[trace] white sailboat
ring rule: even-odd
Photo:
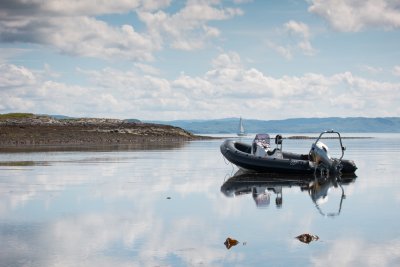
[[[239,136],[246,136],[246,135],[243,125],[242,119],[240,116],[239,126],[237,134]]]

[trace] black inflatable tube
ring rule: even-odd
[[[260,172],[296,173],[313,173],[315,169],[315,164],[308,160],[308,156],[305,155],[287,152],[282,152],[283,156],[283,159],[259,157],[251,154],[251,146],[247,144],[231,140],[225,140],[220,147],[221,152],[226,159],[242,169]],[[357,168],[354,162],[350,160],[342,160],[341,163],[343,167],[341,171],[343,174],[348,173],[354,173]]]

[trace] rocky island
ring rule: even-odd
[[[160,143],[179,142],[191,140],[205,139],[206,137],[195,135],[178,127],[166,125],[143,123],[139,121],[132,122],[118,119],[96,118],[57,119],[50,116],[25,113],[12,113],[8,114],[0,114],[0,148],[51,146],[70,146],[125,145],[136,145],[146,143]]]

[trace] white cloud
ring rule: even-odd
[[[140,20],[144,22],[155,40],[161,40],[165,38],[169,45],[173,48],[185,50],[192,50],[202,48],[204,47],[209,38],[219,37],[220,33],[218,29],[207,25],[207,22],[211,21],[226,20],[242,14],[241,10],[237,8],[223,8],[215,7],[215,5],[219,4],[219,1],[188,1],[184,7],[176,13],[171,15],[161,11],[154,13],[139,11],[138,13]]]
[[[35,43],[49,46],[61,52],[80,56],[112,59],[116,58],[132,60],[149,61],[153,59],[153,53],[164,48],[164,44],[176,49],[191,50],[203,48],[209,40],[219,37],[220,31],[215,27],[208,25],[209,21],[230,19],[243,13],[239,8],[221,7],[219,1],[188,1],[186,5],[174,14],[170,14],[160,10],[170,5],[171,0],[155,1],[143,1],[139,0],[133,1],[122,0],[114,1],[76,1],[58,0],[42,1],[36,0],[26,1],[19,0],[15,1],[1,1],[0,6],[0,41],[5,42],[18,42]],[[141,32],[137,31],[133,25],[112,26],[94,16],[101,15],[126,13],[137,12],[139,19],[146,24],[147,28]]]
[[[393,69],[392,73],[396,76],[400,76],[400,66],[397,65],[393,67]]]
[[[35,84],[36,82],[36,78],[33,72],[26,68],[22,66],[18,66],[9,64],[0,64],[0,89],[1,87],[3,91],[4,90],[11,87],[17,87]]]
[[[5,64],[12,58],[21,55],[30,51],[30,49],[14,48],[8,48],[2,47],[0,50],[0,64]]]
[[[289,34],[290,38],[285,40],[286,45],[281,45],[276,43],[272,41],[267,41],[267,46],[274,50],[286,59],[290,61],[293,57],[293,54],[299,51],[303,54],[309,56],[314,56],[317,51],[313,47],[310,41],[311,37],[311,32],[307,24],[291,20],[284,24],[282,28],[283,30],[279,30],[286,38]]]
[[[234,0],[232,1],[236,4],[241,4],[253,2],[253,0]]]
[[[267,44],[267,46],[274,50],[279,54],[284,57],[284,58],[288,60],[292,59],[292,49],[288,46],[283,46],[273,43],[275,42],[268,41]]]
[[[304,23],[291,20],[291,21],[288,22],[284,24],[284,29],[291,35],[298,36],[300,39],[297,44],[298,48],[306,55],[313,56],[316,52],[316,51],[312,46],[310,42],[310,39],[311,35],[309,27]]]
[[[311,36],[310,35],[309,27],[305,24],[301,22],[297,22],[292,20],[284,24],[284,27],[288,32],[292,34],[299,35],[305,39],[307,39]]]
[[[382,27],[386,29],[400,28],[400,7],[397,0],[373,0],[359,1],[355,0],[347,1],[325,0],[310,0],[311,5],[308,10],[326,19],[333,28],[339,31],[348,32],[356,32],[371,27]]]
[[[89,0],[83,1],[75,0],[67,1],[53,0],[48,1],[32,1],[39,5],[43,10],[53,13],[58,13],[58,14],[78,16],[81,15],[97,15],[115,13],[124,13],[128,11],[139,7],[142,1],[138,0],[129,1],[119,0],[115,1],[99,0]]]
[[[304,40],[298,43],[298,47],[302,50],[305,55],[312,56],[316,54],[316,50],[312,47],[311,43],[307,40]]]
[[[365,240],[339,239],[334,241],[332,245],[328,249],[328,250],[312,258],[312,265],[317,267],[322,266],[330,267],[331,266],[341,266],[345,267],[350,266],[396,266],[400,264],[400,241],[395,239],[384,243],[379,243],[369,242]],[[340,258],[336,256],[340,254]]]
[[[4,73],[13,73],[11,81],[19,81],[16,86],[0,91],[0,112],[18,111],[24,104],[34,113],[61,113],[66,115],[128,118],[133,116],[142,119],[175,119],[228,117],[235,113],[250,118],[265,118],[264,110],[268,109],[268,117],[275,118],[327,116],[395,116],[400,113],[400,83],[381,82],[356,76],[350,72],[338,73],[330,76],[314,73],[307,73],[301,76],[292,76],[272,77],[254,68],[246,68],[237,53],[230,52],[219,55],[212,63],[212,68],[200,76],[181,75],[174,79],[169,80],[161,77],[159,73],[146,65],[136,67],[151,70],[145,73],[136,69],[125,71],[108,68],[100,70],[78,70],[89,79],[89,86],[70,85],[45,79],[25,68],[12,65],[2,66]]]
[[[54,26],[62,24],[63,27],[57,29],[54,27],[42,41],[48,44],[54,46],[61,51],[71,54],[91,57],[108,58],[113,58],[115,57],[136,60],[151,60],[153,51],[160,49],[150,38],[138,33],[131,25],[124,25],[120,27],[111,27],[104,22],[88,17],[77,17],[73,19],[67,18],[58,19],[54,21]],[[82,29],[76,32],[76,28]]]
[[[153,75],[160,75],[162,71],[150,65],[141,63],[134,63],[135,67],[142,71],[143,73]]]
[[[113,1],[103,0],[87,0],[83,1],[77,0],[48,0],[44,1],[40,0],[5,0],[0,3],[2,13],[8,16],[15,16],[15,17],[24,15],[27,16],[31,15],[36,17],[41,14],[47,16],[65,16],[69,17],[90,16],[109,14],[116,14],[127,13],[136,9],[155,10],[169,6],[171,1],[169,0],[117,0]]]
[[[167,7],[171,4],[172,0],[142,0],[142,8],[143,10],[152,11],[160,9]]]
[[[367,65],[363,65],[359,67],[361,68],[360,69],[370,74],[375,75],[382,73],[384,71],[383,68],[379,67],[376,67]]]
[[[212,61],[212,67],[216,69],[227,68],[231,69],[234,68],[240,68],[242,67],[241,63],[241,59],[238,53],[233,52],[229,52],[227,53],[223,53],[219,55],[214,59]]]
[[[2,13],[0,21],[0,40],[4,42],[19,42],[36,43],[49,46],[63,53],[81,56],[104,58],[125,58],[133,60],[151,60],[153,51],[160,49],[146,34],[139,33],[130,25],[123,25],[119,27],[110,26],[105,22],[95,19],[94,15],[125,13],[140,8],[140,1],[127,1],[123,0],[117,1],[75,1],[37,1],[29,1],[1,2],[0,9]]]

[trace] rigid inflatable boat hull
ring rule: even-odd
[[[226,159],[242,169],[260,172],[296,173],[313,173],[315,170],[315,163],[308,160],[308,156],[293,153],[283,152],[283,159],[277,158],[258,157],[250,153],[251,149],[251,146],[243,143],[230,140],[225,140],[220,147],[221,152]],[[346,160],[342,160],[341,163],[343,166],[342,173],[354,173],[357,168],[356,167],[353,161]]]

